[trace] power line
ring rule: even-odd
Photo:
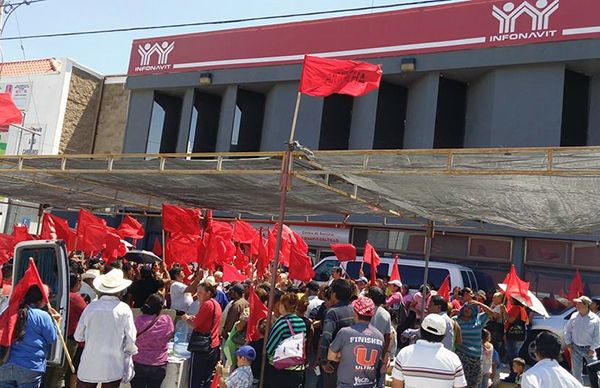
[[[321,11],[265,16],[249,18],[231,19],[215,21],[185,23],[151,26],[130,27],[110,29],[81,31],[43,34],[19,36],[1,37],[0,41],[19,40],[45,38],[62,37],[88,35],[137,31],[178,28],[197,26],[220,25],[247,22],[289,18],[330,14],[391,8],[403,6],[420,5],[434,3],[441,3],[463,1],[465,0],[420,0],[407,3],[400,3],[384,5]],[[34,0],[37,1],[48,1],[46,0]]]
[[[35,3],[43,2],[49,0],[30,0],[28,1],[24,1],[16,3],[7,3],[0,5],[0,8],[9,8],[16,7],[22,5],[29,5]]]

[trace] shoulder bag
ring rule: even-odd
[[[209,352],[213,348],[211,347],[212,339],[211,333],[212,329],[207,333],[200,333],[194,330],[191,335],[189,341],[187,351],[194,353],[201,353],[205,354]],[[216,323],[216,306],[214,306],[215,301],[212,299],[213,305],[214,318],[213,327]]]

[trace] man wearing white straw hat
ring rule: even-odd
[[[126,279],[121,269],[114,269],[106,274],[96,277],[93,282],[93,286],[101,297],[92,303],[84,310],[74,335],[75,339],[79,342],[85,342],[78,373],[78,388],[96,387],[99,382],[103,388],[118,388],[122,380],[128,380],[133,377],[131,372],[132,368],[131,356],[137,354],[137,348],[135,344],[136,334],[132,311],[128,305],[120,301],[119,297],[132,284],[131,280]]]

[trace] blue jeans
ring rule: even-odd
[[[39,388],[41,384],[43,373],[30,370],[11,364],[6,364],[0,367],[0,388]]]
[[[583,359],[587,360],[587,365],[597,360],[596,354],[597,353],[593,352],[593,356],[588,356],[588,347],[581,347],[574,344],[572,345],[571,360],[572,369],[571,371],[572,375],[581,383],[583,384],[582,370],[583,368]]]

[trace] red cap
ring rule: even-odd
[[[367,316],[374,316],[375,307],[374,302],[369,298],[361,296],[353,302],[353,306],[356,313],[360,315]]]

